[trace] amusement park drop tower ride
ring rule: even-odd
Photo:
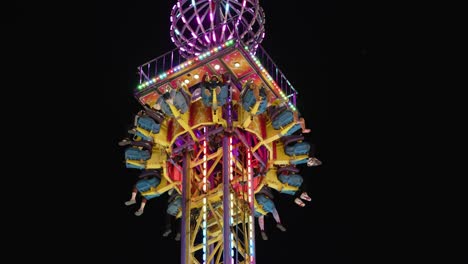
[[[162,170],[160,184],[146,193],[157,196],[172,189],[180,194],[182,202],[177,217],[181,218],[181,264],[204,263],[256,263],[254,219],[258,214],[267,214],[254,197],[265,185],[282,193],[293,194],[299,187],[279,181],[277,175],[284,168],[307,162],[307,153],[291,154],[286,152],[287,138],[298,129],[296,102],[297,92],[269,56],[260,45],[265,35],[265,16],[258,0],[180,0],[172,7],[170,36],[177,48],[158,57],[138,67],[140,82],[135,91],[135,97],[144,106],[153,109],[167,91],[182,89],[188,96],[188,110],[182,110],[175,104],[166,104],[168,109],[157,133],[140,130],[144,137],[149,137],[154,145],[151,151],[151,158],[144,162],[126,161],[131,167],[147,170]],[[274,117],[280,115],[269,110],[272,106],[285,109],[296,116],[294,122],[275,127]],[[214,76],[221,80],[221,93],[215,89],[205,95],[206,76]],[[249,87],[260,87],[260,96],[252,97]],[[217,185],[213,179],[217,175],[223,175]],[[218,146],[212,146],[217,136],[220,141]],[[249,96],[254,101],[249,107],[247,102]]]

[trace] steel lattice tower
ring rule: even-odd
[[[144,173],[160,171],[158,184],[141,193],[145,197],[156,197],[172,189],[180,195],[181,201],[176,217],[181,217],[181,263],[256,263],[255,252],[255,215],[268,213],[254,197],[265,186],[292,195],[299,187],[278,180],[279,174],[296,165],[307,162],[308,153],[288,153],[287,148],[290,141],[303,140],[291,134],[299,129],[296,119],[286,124],[277,125],[275,106],[297,117],[296,100],[297,92],[265,51],[260,45],[265,35],[265,15],[257,0],[181,0],[176,2],[171,11],[171,38],[177,48],[138,67],[140,83],[135,90],[135,97],[147,111],[156,111],[163,106],[157,132],[136,126],[134,150],[143,150],[141,142],[150,142],[150,158],[138,160],[126,157],[127,168],[141,169]],[[219,89],[208,90],[206,76],[215,76],[220,80]],[[162,99],[171,91],[182,94],[185,101]],[[260,95],[255,97],[252,86],[260,89]],[[187,108],[181,107],[179,102],[187,102]]]

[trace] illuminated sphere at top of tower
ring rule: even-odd
[[[171,22],[170,33],[171,39],[179,49],[180,54],[184,57],[188,58],[196,56],[229,40],[234,38],[242,40],[243,44],[249,47],[250,51],[254,52],[262,41],[265,35],[265,17],[263,9],[259,6],[259,0],[178,0],[172,9],[170,18]]]

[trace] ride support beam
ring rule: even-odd
[[[223,239],[224,243],[223,258],[223,263],[231,263],[231,233],[230,224],[231,219],[230,194],[230,152],[229,148],[230,148],[229,136],[224,136],[223,141]]]
[[[190,210],[191,206],[190,204],[191,196],[191,192],[190,163],[191,158],[189,152],[185,150],[183,161],[183,166],[182,189],[182,202],[181,235],[181,264],[192,264],[190,245],[191,240],[190,233]]]

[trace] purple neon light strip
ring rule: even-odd
[[[239,24],[243,13],[244,13],[244,10],[246,6],[247,0],[243,0],[243,2],[240,14],[239,14],[236,24],[236,26]]]
[[[214,28],[214,14],[213,10],[214,11],[212,7],[212,0],[209,0],[209,4],[210,18],[212,28]]]
[[[225,9],[225,13],[223,25],[221,34],[220,39],[220,41],[222,41],[224,37],[226,26],[227,19],[229,12],[229,0],[226,0]]]
[[[241,20],[245,20],[243,17],[243,13],[244,13],[247,2],[247,0],[243,0],[243,2],[240,13],[239,12],[237,20],[235,24],[235,28],[231,31],[230,36],[227,38],[229,39],[233,38],[233,36]],[[246,23],[247,24],[248,24],[247,21],[245,21]]]
[[[179,9],[179,14],[181,15],[182,19],[182,20],[186,26],[186,28],[190,31],[193,38],[197,39],[197,35],[196,33],[187,21],[185,17],[185,13],[183,11],[181,7],[182,5],[180,0],[177,2],[177,6]],[[191,41],[187,39],[183,36],[184,35],[179,33],[180,38],[187,42],[188,43]]]
[[[199,38],[198,41],[201,45],[206,47],[207,45],[211,43],[209,37],[207,37],[210,33],[210,29],[205,29],[204,25],[203,24],[203,20],[204,22],[208,15],[209,17],[210,11],[209,13],[210,4],[208,1],[204,0],[206,2],[201,3],[200,2],[195,10],[196,14],[200,16],[197,17],[197,22],[200,26],[202,30],[202,34],[205,38]],[[206,11],[202,14],[199,12],[205,8],[206,6]],[[201,50],[205,48],[203,48],[198,49]]]
[[[205,30],[199,14],[197,5],[195,1],[196,0],[192,0],[192,6],[193,6],[197,21],[198,24],[200,29],[202,30],[203,35],[207,36],[206,35],[206,31]],[[190,45],[190,42],[189,43]]]
[[[205,36],[209,33],[209,28],[206,29],[203,23],[208,12],[205,12],[207,13],[201,15],[200,11],[208,5],[207,1],[206,3],[198,3],[194,10],[195,12],[194,16],[196,17],[196,23],[198,26],[197,33],[199,32],[197,40],[196,38],[197,46],[198,47],[198,43],[203,47],[199,48],[196,49],[200,50],[203,50],[205,46],[206,47],[208,43],[206,42],[205,38],[200,37],[201,35]]]
[[[212,0],[209,0],[209,9],[210,17],[210,21],[212,32],[212,34],[214,42],[216,42],[216,38],[215,34],[216,34],[214,30],[215,26],[214,25],[214,11],[212,7]]]

